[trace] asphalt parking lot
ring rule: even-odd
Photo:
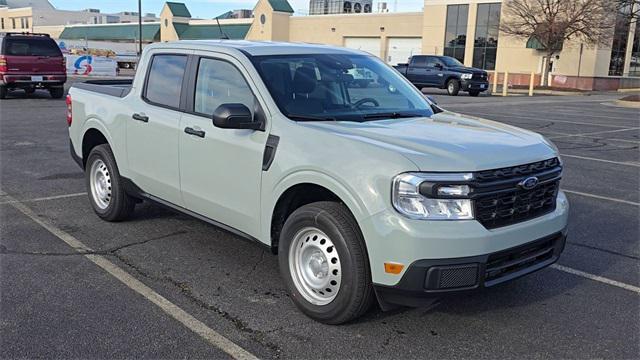
[[[138,207],[133,220],[116,224],[103,222],[93,214],[86,196],[82,172],[70,158],[64,100],[51,100],[45,92],[38,92],[31,98],[19,96],[0,102],[0,358],[224,358],[230,356],[213,345],[118,278],[92,262],[92,255],[103,257],[213,331],[260,358],[604,358],[627,359],[640,357],[640,111],[612,105],[619,94],[552,97],[449,97],[431,91],[441,106],[448,110],[491,119],[545,134],[560,148],[566,168],[562,185],[572,204],[568,245],[558,264],[511,283],[484,291],[442,301],[431,308],[401,309],[385,313],[375,308],[357,322],[338,327],[318,324],[299,313],[288,298],[279,275],[276,258],[259,247],[212,226],[146,203]],[[76,239],[92,249],[86,257],[60,239]]]

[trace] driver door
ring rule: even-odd
[[[183,114],[180,123],[183,130],[180,137],[180,173],[182,197],[188,209],[215,221],[254,236],[258,234],[260,214],[260,195],[263,155],[268,135],[266,131],[243,129],[224,129],[215,127],[212,120],[212,114],[221,104],[245,104],[255,116],[255,109],[260,107],[247,76],[241,71],[241,65],[232,57],[220,55],[217,57],[195,57],[193,61],[196,69],[187,106],[188,112]]]

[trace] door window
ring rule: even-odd
[[[412,61],[411,66],[416,67],[425,67],[426,65],[426,57],[422,56],[414,56],[413,58],[412,56]]]
[[[244,77],[236,67],[228,62],[220,60],[205,58],[201,58],[198,69],[194,101],[194,111],[200,114],[211,116],[220,105],[227,104],[242,104],[248,107],[253,114],[255,106],[255,98],[249,86]]]
[[[187,56],[183,55],[154,55],[152,61],[147,80],[144,98],[149,102],[158,105],[177,109],[180,105],[181,89],[187,61]]]
[[[442,64],[440,60],[438,58],[434,57],[428,57],[426,61],[426,67],[433,68],[437,67],[438,65],[442,66]]]

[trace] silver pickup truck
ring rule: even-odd
[[[294,303],[305,314],[323,323],[340,324],[361,316],[376,300],[384,310],[398,305],[422,306],[445,294],[490,287],[546,267],[557,260],[565,245],[569,204],[559,185],[563,167],[556,148],[541,135],[492,121],[462,116],[442,110],[390,67],[366,53],[329,46],[238,41],[185,41],[150,45],[145,49],[134,81],[83,82],[73,86],[67,99],[71,154],[85,172],[90,202],[97,215],[106,221],[125,221],[139,201],[152,201],[190,215],[266,246],[278,255],[282,277]],[[357,86],[353,73],[369,73],[367,87]]]

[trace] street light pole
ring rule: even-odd
[[[139,38],[138,57],[140,57],[142,53],[142,4],[141,6],[142,0],[138,0],[138,18]]]

